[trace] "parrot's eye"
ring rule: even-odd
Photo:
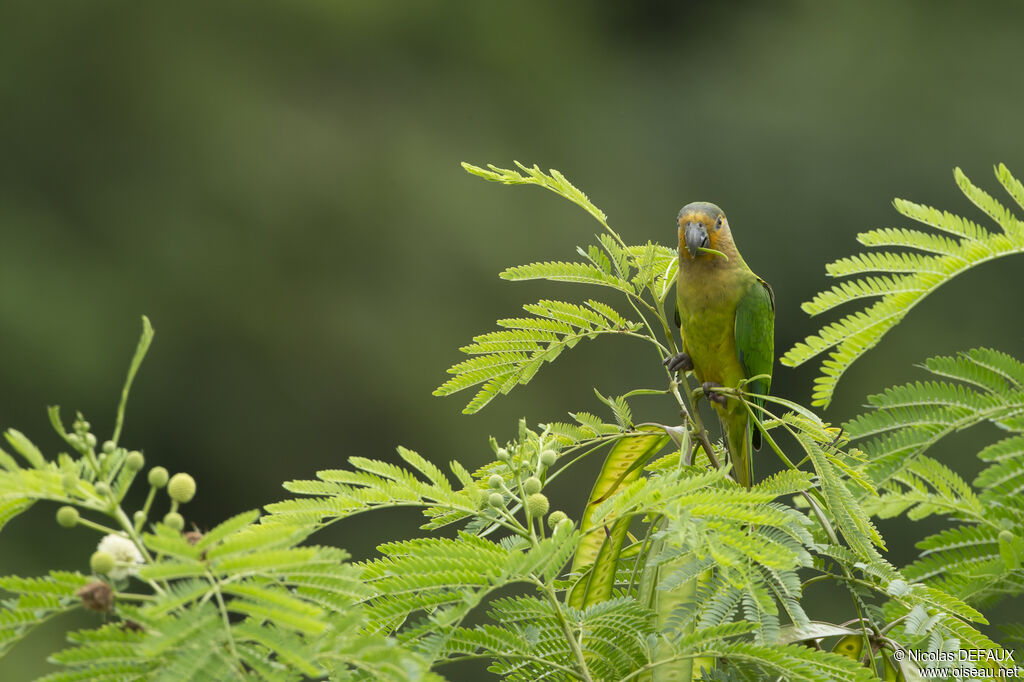
[[[717,220],[715,225],[715,229],[718,230],[722,227],[723,221],[722,215],[721,217],[720,215]]]

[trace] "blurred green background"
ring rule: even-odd
[[[84,412],[102,437],[110,432],[120,386],[145,312],[158,332],[130,402],[123,443],[143,449],[150,463],[195,474],[200,494],[185,510],[188,520],[207,527],[231,514],[283,498],[280,482],[344,464],[348,455],[387,457],[402,443],[441,463],[456,457],[472,467],[488,459],[487,434],[509,439],[520,415],[534,422],[562,418],[571,410],[601,411],[590,387],[612,394],[664,381],[653,355],[637,343],[585,343],[523,388],[470,418],[459,413],[469,396],[430,397],[467,339],[540,296],[593,295],[570,285],[510,284],[495,275],[506,266],[544,259],[570,259],[599,227],[580,209],[540,189],[491,186],[462,172],[460,160],[509,166],[513,159],[560,169],[602,207],[627,241],[673,243],[675,212],[689,200],[712,200],[726,209],[745,259],[776,288],[780,352],[818,327],[798,306],[826,284],[824,262],[852,253],[860,229],[906,224],[889,204],[896,195],[980,217],[952,184],[954,165],[994,193],[993,164],[1002,161],[1024,176],[1023,4],[1011,2],[517,3],[449,2],[33,2],[0,3],[0,424],[21,429],[51,455],[59,445],[44,416],[49,403]],[[920,375],[911,365],[932,354],[986,344],[1020,355],[1024,323],[1002,304],[1015,289],[1018,262],[1005,262],[971,273],[922,306],[845,377],[828,419],[852,417],[868,392]],[[0,574],[85,568],[96,537],[57,528],[51,508],[40,505],[0,537]],[[61,643],[64,629],[96,622],[83,613],[44,628],[0,663],[0,679],[22,681],[49,670],[43,656]],[[365,558],[376,542],[415,531],[415,517],[394,512],[339,525],[321,537]],[[807,402],[815,367],[777,370],[774,392]],[[556,494],[555,505],[578,516],[595,462]],[[905,562],[923,529],[888,523],[892,561]],[[945,447],[939,457],[962,471],[972,471],[977,442],[969,437]],[[637,399],[633,411],[644,418],[672,419],[670,405]],[[443,671],[470,680],[477,668]]]

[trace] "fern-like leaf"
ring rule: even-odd
[[[1024,228],[1018,218],[992,197],[969,182],[960,170],[955,169],[955,179],[962,192],[1002,229],[998,232],[991,232],[962,217],[903,200],[896,200],[895,209],[903,215],[942,232],[889,228],[869,231],[859,235],[860,242],[869,247],[893,246],[917,250],[909,252],[874,251],[839,260],[826,268],[831,276],[862,275],[868,273],[894,273],[889,275],[863,277],[831,288],[804,305],[804,310],[813,316],[847,302],[876,297],[881,298],[861,311],[847,315],[822,327],[819,332],[794,345],[780,360],[784,365],[797,366],[823,353],[828,353],[815,382],[813,405],[828,406],[839,379],[858,358],[870,349],[917,304],[943,284],[983,261],[1024,252]],[[1020,184],[1001,164],[996,170],[997,177],[1010,194],[1017,200]]]
[[[635,332],[643,323],[628,321],[608,305],[589,299],[584,305],[552,300],[542,300],[523,307],[533,317],[504,319],[497,322],[504,330],[474,337],[474,343],[461,349],[473,358],[454,365],[447,371],[454,376],[435,390],[434,395],[444,396],[475,386],[483,385],[463,411],[467,413],[476,413],[499,394],[507,393],[517,385],[528,383],[543,363],[555,360],[564,350],[572,348],[583,339],[593,339],[600,335]]]
[[[60,571],[51,571],[48,576],[41,578],[23,578],[16,576],[0,577],[0,588],[15,595],[0,602],[0,658],[4,655],[10,647],[34,629],[52,617],[80,606],[81,602],[75,592],[86,585],[88,578],[82,574]]]

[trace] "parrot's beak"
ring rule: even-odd
[[[691,256],[695,258],[700,248],[705,248],[709,246],[709,239],[707,230],[701,222],[687,221],[684,226],[684,243]]]

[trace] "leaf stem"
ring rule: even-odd
[[[236,662],[240,662],[240,658],[234,640],[227,609],[218,583],[214,575],[207,569],[206,574],[213,590],[222,619],[230,651]]]
[[[587,682],[594,682],[583,654],[582,648],[565,616],[563,609],[551,587],[535,577],[531,576],[553,609],[575,659],[581,679]]]
[[[116,445],[119,440],[123,424],[128,395],[135,376],[148,350],[154,335],[154,331],[148,317],[142,315],[143,330],[134,355],[130,364],[127,376],[122,391],[117,413],[114,431],[111,439]]]
[[[683,378],[687,388],[685,402],[683,396],[679,390],[680,381],[670,373],[670,389],[677,401],[683,414],[692,424],[695,436],[710,461],[716,469],[721,469],[722,466],[715,455],[704,425],[703,420],[692,398],[688,381]]]

